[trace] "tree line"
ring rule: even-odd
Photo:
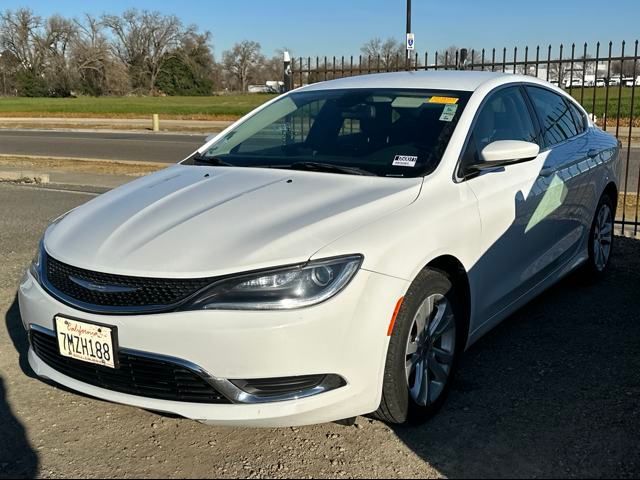
[[[211,34],[192,25],[185,26],[177,16],[142,10],[130,9],[119,15],[106,14],[98,17],[86,14],[80,18],[66,18],[57,14],[44,19],[27,8],[0,12],[0,94],[35,97],[66,97],[74,95],[90,95],[94,96],[139,94],[160,95],[208,95],[221,90],[235,90],[246,91],[250,83],[264,84],[268,80],[282,80],[282,52],[269,59],[262,54],[260,44],[253,41],[242,41],[223,53],[219,63],[214,59]]]
[[[101,16],[85,15],[79,18],[68,18],[58,15],[42,18],[28,8],[0,11],[0,95],[65,97],[75,95],[208,95],[220,91],[246,91],[251,83],[264,85],[267,80],[283,80],[283,50],[277,51],[271,58],[264,55],[258,42],[247,40],[237,43],[222,53],[219,63],[214,57],[211,32],[201,31],[194,25],[184,25],[177,16],[142,10],[130,9],[119,15],[105,14]],[[369,71],[391,71],[421,67],[422,56],[407,60],[404,42],[393,38],[374,38],[361,45],[360,68]],[[306,74],[300,77],[303,84],[338,77],[335,65],[318,61],[313,65],[298,58],[295,64],[296,69],[306,69]],[[451,46],[429,58],[429,63],[454,67],[460,51],[456,46]],[[636,69],[633,62],[617,61],[612,62],[607,72],[609,76],[617,74],[632,75]],[[551,79],[563,79],[572,67],[571,63],[565,61],[550,64],[549,71]],[[467,48],[467,63],[479,68],[482,50]],[[593,63],[591,56],[576,58]],[[517,69],[518,73],[525,73],[521,64]]]

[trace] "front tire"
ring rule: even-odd
[[[429,419],[442,407],[450,390],[464,345],[466,333],[465,322],[461,313],[459,298],[449,277],[443,271],[427,268],[420,273],[409,289],[398,314],[388,349],[385,371],[381,405],[374,415],[380,420],[394,424],[419,424]]]

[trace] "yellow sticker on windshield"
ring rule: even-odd
[[[428,103],[445,104],[457,104],[459,98],[453,97],[434,96],[429,99]]]

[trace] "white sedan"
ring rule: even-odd
[[[560,89],[531,77],[480,72],[404,72],[346,78],[307,86],[274,99],[223,131],[182,163],[110,191],[56,219],[46,230],[37,256],[20,286],[19,301],[23,322],[30,335],[29,363],[38,375],[91,396],[216,424],[263,426],[301,425],[346,419],[371,413],[390,423],[422,422],[443,404],[464,350],[506,317],[576,268],[595,278],[605,273],[611,257],[620,165],[618,141],[591,124],[584,109]]]

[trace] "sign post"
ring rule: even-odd
[[[406,40],[406,48],[408,57],[410,57],[411,53],[410,52],[414,50],[415,50],[415,34],[413,33],[407,33]]]
[[[407,33],[406,42],[406,57],[408,62],[410,62],[412,53],[415,49],[414,34],[410,32],[412,31],[411,24],[411,0],[407,0],[406,9],[406,35]]]
[[[293,81],[291,61],[291,57],[289,51],[284,51],[283,56],[283,73],[284,87],[284,91],[289,91],[293,89]]]

